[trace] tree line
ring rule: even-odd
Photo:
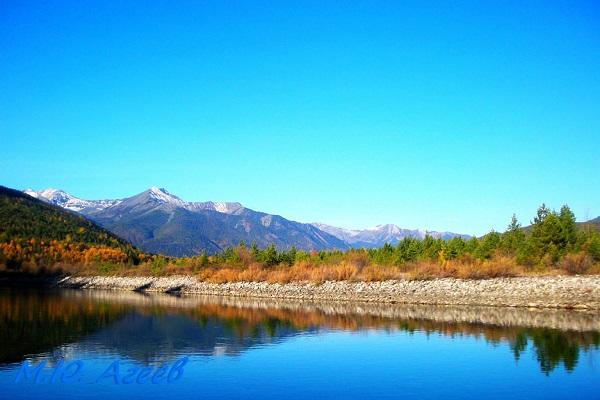
[[[492,231],[481,237],[472,237],[468,239],[458,236],[445,240],[428,235],[421,239],[407,236],[395,245],[387,243],[383,247],[372,249],[356,249],[345,251],[329,251],[309,252],[293,248],[279,251],[272,245],[260,250],[254,243],[246,252],[246,243],[241,243],[236,247],[225,250],[211,258],[213,263],[236,263],[244,261],[244,253],[251,255],[253,260],[268,266],[283,264],[291,265],[300,261],[312,260],[318,262],[342,261],[345,256],[357,253],[365,254],[367,262],[382,265],[401,265],[407,263],[423,261],[442,262],[466,257],[481,260],[491,259],[498,256],[510,257],[519,265],[530,268],[555,267],[568,254],[577,254],[587,259],[588,263],[600,262],[600,234],[591,226],[579,229],[574,214],[566,204],[557,211],[550,210],[544,203],[538,209],[530,225],[524,229],[514,213],[504,233]],[[202,264],[208,264],[209,257],[201,256]]]
[[[570,208],[566,204],[557,212],[541,204],[528,227],[523,227],[514,214],[504,232],[492,231],[481,237],[464,238],[459,236],[446,240],[427,235],[422,239],[407,237],[395,244],[386,244],[380,248],[347,250],[307,251],[293,248],[282,250],[272,245],[260,249],[256,244],[240,243],[217,254],[175,258],[159,255],[145,254],[93,225],[85,225],[85,220],[72,222],[66,227],[55,227],[57,220],[46,227],[29,223],[42,210],[30,209],[25,217],[17,219],[0,231],[0,266],[10,270],[48,268],[59,266],[71,272],[145,274],[159,275],[177,273],[198,274],[200,278],[229,281],[242,279],[261,280],[277,275],[282,280],[311,278],[320,279],[341,279],[348,278],[381,280],[402,277],[409,273],[417,277],[455,276],[468,277],[508,276],[557,270],[573,274],[600,273],[600,233],[590,225],[578,225]],[[65,218],[60,215],[51,215],[43,218]],[[19,237],[18,232],[27,233]]]

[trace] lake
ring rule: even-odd
[[[151,295],[129,292],[0,288],[0,386],[2,398],[130,398],[134,399],[173,398],[259,398],[263,399],[336,398],[386,398],[453,399],[507,398],[520,399],[600,398],[600,315],[596,313],[506,308],[424,306],[307,302],[196,296]]]

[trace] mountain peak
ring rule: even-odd
[[[52,188],[48,188],[37,191],[33,190],[32,188],[28,188],[23,192],[35,198],[53,199],[59,197],[63,197],[74,198],[64,191],[59,189]]]
[[[184,206],[185,202],[178,197],[170,193],[166,189],[155,187],[154,186],[150,188],[145,192],[152,199],[159,202],[164,203],[168,203],[175,204],[180,206]]]
[[[391,233],[397,233],[401,232],[401,228],[394,224],[380,224],[373,227],[365,229],[367,231],[383,231]]]
[[[159,193],[166,194],[170,194],[165,188],[161,188],[154,186],[153,186],[148,189],[148,192]]]
[[[120,202],[120,200],[103,200],[91,201],[82,199],[74,196],[60,189],[48,188],[37,191],[30,188],[23,191],[26,194],[37,199],[74,211],[79,212],[85,209],[94,210],[99,210],[107,208]]]
[[[351,246],[358,247],[366,247],[370,248],[377,247],[381,247],[385,243],[395,244],[407,237],[422,239],[428,234],[434,237],[438,237],[444,239],[448,239],[456,236],[467,237],[467,235],[462,235],[450,232],[444,232],[428,231],[416,229],[406,229],[394,224],[382,224],[362,230],[352,230],[316,223],[314,226],[346,242]]]

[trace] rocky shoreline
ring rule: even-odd
[[[125,290],[143,292],[160,292],[178,294],[194,294],[236,297],[305,300],[314,301],[343,301],[411,304],[489,306],[591,310],[600,310],[600,275],[592,276],[557,276],[501,278],[478,280],[469,280],[450,278],[416,281],[403,280],[376,282],[329,281],[319,284],[307,282],[298,282],[283,284],[260,282],[210,283],[199,281],[191,276],[147,277],[91,276],[93,277],[71,276],[55,280],[52,285],[58,287],[84,289]]]

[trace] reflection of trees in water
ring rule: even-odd
[[[551,331],[535,331],[527,333],[531,339],[536,352],[537,358],[540,363],[541,368],[545,373],[549,373],[562,361],[566,370],[571,371],[576,367],[579,354],[579,345],[564,335],[559,332]]]
[[[598,332],[580,333],[571,333],[568,335],[560,331],[545,329],[524,329],[515,335],[515,339],[509,342],[516,360],[519,360],[522,353],[526,350],[529,343],[531,343],[542,371],[547,374],[554,370],[558,365],[563,364],[566,370],[570,372],[574,370],[577,364],[581,350],[586,351],[593,349],[597,349],[600,344],[600,335]]]
[[[400,325],[401,329],[411,332],[418,331],[424,331],[430,333],[436,333],[452,337],[461,336],[483,337],[489,343],[498,344],[504,342],[508,343],[517,362],[529,346],[534,353],[542,371],[547,375],[562,363],[567,371],[571,372],[575,369],[581,351],[587,352],[593,349],[598,349],[600,345],[600,332],[586,332],[564,331],[554,329],[521,327],[506,327],[490,325],[442,324],[438,326],[433,325],[429,322],[417,321],[410,321]]]
[[[141,312],[129,314],[101,330],[87,337],[76,344],[76,349],[82,351],[117,353],[121,356],[130,358],[145,364],[171,361],[179,356],[191,354],[209,356],[217,354],[222,355],[237,355],[253,347],[276,343],[298,334],[298,330],[288,327],[284,321],[267,321],[263,324],[249,327],[248,334],[241,334],[241,326],[246,324],[242,321],[229,321],[211,317],[194,320],[180,313],[162,313]]]
[[[63,292],[13,291],[1,290],[0,295],[0,339],[3,345],[0,350],[0,363],[20,362],[26,355],[43,353],[69,343],[82,350],[114,352],[146,363],[183,354],[198,354],[203,355],[224,354],[235,355],[255,346],[280,342],[300,333],[327,330],[359,331],[373,329],[394,332],[420,333],[450,337],[468,337],[483,338],[489,343],[508,343],[517,361],[529,348],[535,355],[542,371],[548,374],[562,363],[568,372],[575,369],[581,352],[600,347],[600,332],[566,331],[554,329],[510,326],[504,326],[500,320],[497,325],[459,321],[454,322],[423,318],[395,317],[367,314],[328,312],[318,308],[244,307],[205,302],[186,307],[177,307],[177,302],[166,305],[141,302],[132,304],[109,296],[98,299],[91,296],[67,294]]]
[[[567,371],[571,372],[575,369],[581,351],[586,352],[600,347],[600,332],[595,331],[587,332],[563,331],[555,329],[522,327],[507,327],[492,325],[488,325],[457,323],[438,323],[431,321],[413,320],[399,322],[398,328],[403,331],[412,332],[420,331],[429,334],[439,334],[451,337],[461,336],[482,337],[489,343],[497,344],[505,342],[509,345],[517,362],[529,346],[534,353],[542,371],[547,375],[562,363]]]
[[[35,355],[53,350],[56,346],[75,341],[112,323],[123,315],[129,307],[122,304],[97,303],[74,301],[67,301],[57,293],[49,293],[19,288],[17,289],[3,289],[0,293],[0,356],[0,364],[20,362],[28,355]]]
[[[557,329],[518,327],[459,322],[455,323],[420,319],[393,319],[370,315],[330,314],[314,310],[310,312],[295,310],[260,308],[262,309],[244,308],[212,304],[204,304],[195,308],[177,311],[185,314],[190,319],[197,321],[203,326],[209,321],[219,321],[227,332],[240,338],[255,338],[266,335],[279,339],[294,332],[329,330],[360,331],[370,329],[384,330],[388,332],[401,331],[411,333],[421,332],[428,335],[437,334],[449,337],[470,337],[483,338],[490,343],[497,344],[505,342],[509,344],[516,360],[531,346],[543,372],[548,374],[562,363],[567,371],[572,372],[577,365],[580,351],[587,351],[600,348],[600,332],[561,331]]]

